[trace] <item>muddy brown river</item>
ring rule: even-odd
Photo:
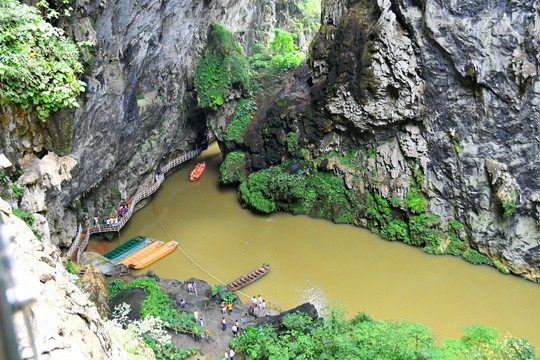
[[[498,328],[503,334],[509,332],[515,337],[525,337],[538,348],[540,344],[540,285],[512,276],[503,275],[493,268],[473,265],[453,256],[433,256],[407,245],[383,240],[365,230],[348,225],[337,225],[325,220],[287,214],[258,215],[241,208],[236,197],[236,189],[218,186],[218,170],[222,159],[218,148],[215,144],[197,158],[192,160],[168,177],[149,204],[134,215],[128,224],[112,242],[92,241],[88,250],[104,253],[135,236],[140,235],[166,241],[173,239],[179,242],[181,248],[146,268],[134,273],[141,274],[153,269],[161,278],[173,278],[183,281],[192,277],[202,279],[211,284],[227,283],[264,263],[272,264],[267,276],[241,290],[249,296],[259,295],[271,302],[289,309],[309,300],[319,309],[334,299],[343,304],[350,317],[363,310],[375,319],[407,319],[429,325],[437,338],[459,338],[462,334],[462,327],[479,323]],[[189,174],[194,165],[204,159],[208,167],[198,182],[189,182]],[[248,300],[241,295],[243,303]]]

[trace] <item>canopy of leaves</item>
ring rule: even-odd
[[[45,122],[51,111],[56,111],[62,108],[78,106],[75,95],[84,90],[85,83],[77,79],[77,75],[83,71],[83,67],[79,60],[79,51],[76,45],[66,38],[62,30],[54,27],[42,19],[35,8],[22,4],[15,0],[0,0],[0,105],[12,105],[25,109],[32,105],[36,107],[39,119]]]
[[[477,325],[465,329],[465,335],[459,340],[442,340],[442,346],[437,346],[427,326],[408,321],[373,320],[364,314],[360,314],[348,321],[339,308],[330,308],[324,319],[314,320],[303,314],[288,314],[282,322],[286,330],[278,335],[271,327],[247,328],[230,343],[236,348],[240,349],[250,359],[375,359],[385,360],[450,359],[538,359],[533,347],[524,339],[516,339],[508,336],[500,340],[496,329]]]

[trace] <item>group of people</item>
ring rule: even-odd
[[[197,296],[198,295],[197,290],[197,286],[195,282],[189,283],[188,284],[188,292],[189,294],[193,294]]]
[[[235,358],[235,351],[234,353],[233,349],[229,348],[225,353],[225,359],[227,359],[234,360]]]
[[[221,304],[222,314],[225,315],[228,311],[229,315],[232,315],[232,303],[230,302],[227,303],[223,302]]]
[[[251,302],[252,306],[257,307],[258,307],[261,309],[266,309],[266,301],[260,296],[262,295],[258,295],[258,297],[254,296],[253,297],[251,300]]]
[[[236,336],[240,330],[240,325],[238,320],[237,319],[231,328],[234,337],[235,336]],[[225,331],[227,328],[227,323],[225,317],[223,317],[220,324],[222,325],[222,331]]]
[[[118,224],[121,218],[126,215],[129,210],[129,205],[126,200],[124,200],[118,209],[117,216],[115,216],[112,212],[109,217],[104,219],[103,219],[102,225],[107,225]],[[98,217],[94,217],[94,226],[98,226],[99,225],[98,221]]]

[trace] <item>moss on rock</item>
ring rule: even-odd
[[[232,32],[219,24],[213,24],[210,28],[206,45],[203,51],[203,54],[197,65],[195,73],[195,85],[198,96],[199,106],[202,108],[209,108],[215,110],[224,103],[228,92],[233,86],[239,87],[243,89],[247,89],[249,82],[249,67],[242,49],[236,41]]]

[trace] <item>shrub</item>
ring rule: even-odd
[[[38,118],[42,121],[46,121],[51,111],[56,111],[65,107],[77,107],[76,95],[84,90],[85,83],[77,79],[77,75],[83,72],[83,67],[79,60],[79,50],[75,44],[66,38],[62,30],[54,27],[41,18],[35,8],[20,3],[14,0],[3,0],[0,9],[0,27],[2,31],[0,38],[0,105],[12,105],[25,109],[31,106],[36,106]]]
[[[469,249],[463,253],[463,258],[467,261],[473,264],[478,264],[476,265],[484,264],[493,265],[492,261],[484,255],[473,249]]]
[[[240,151],[236,151],[228,154],[225,158],[220,167],[219,174],[219,180],[224,184],[232,184],[239,183],[247,178],[247,173],[244,165],[245,157],[244,153]]]
[[[256,110],[255,103],[251,100],[245,99],[241,99],[238,103],[233,121],[231,123],[227,128],[225,140],[229,141],[233,141],[239,145],[243,144],[243,135],[247,126],[250,122],[252,117]]]

